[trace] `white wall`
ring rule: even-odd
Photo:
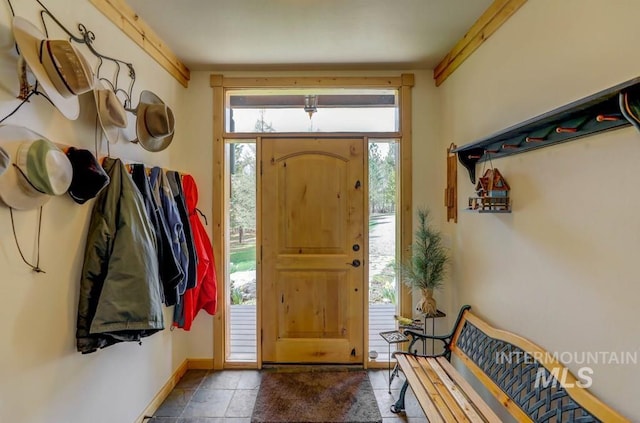
[[[211,239],[212,235],[212,201],[213,191],[212,187],[213,177],[213,91],[210,85],[210,72],[192,72],[189,87],[182,99],[180,108],[185,111],[184,116],[184,129],[179,148],[175,148],[172,152],[172,162],[177,169],[188,169],[198,184],[199,201],[197,206],[207,217],[209,225],[205,227]],[[189,358],[213,358],[213,318],[202,310],[195,319],[186,340],[185,348],[187,348]],[[216,263],[220,262],[221,258],[216,257]]]
[[[135,343],[119,344],[89,355],[82,355],[75,350],[75,333],[79,283],[87,227],[93,202],[80,206],[64,195],[45,204],[42,224],[41,265],[46,274],[35,274],[21,261],[13,239],[8,207],[0,206],[0,295],[3,303],[0,312],[2,339],[0,343],[0,421],[27,423],[125,423],[134,421],[186,356],[185,335],[179,331],[169,332],[172,309],[166,309],[165,322],[167,329],[144,340],[141,346]],[[140,90],[151,89],[173,108],[176,115],[176,136],[171,147],[162,153],[149,154],[138,146],[121,141],[111,148],[112,156],[153,165],[172,167],[174,154],[184,139],[186,120],[180,102],[185,90],[87,1],[47,0],[46,5],[68,28],[75,30],[78,23],[84,23],[97,37],[95,47],[102,52],[133,63],[137,73],[133,104],[137,106]],[[6,122],[25,126],[44,135],[53,141],[93,150],[95,110],[91,94],[81,97],[81,115],[78,121],[68,121],[41,97],[34,98]],[[16,58],[11,32],[11,18],[7,3],[0,4],[0,115],[4,116],[17,105],[18,81],[16,71]],[[18,237],[28,259],[33,259],[37,212],[15,212]],[[16,13],[39,25],[36,1],[13,1]],[[54,24],[48,21],[52,38],[64,37]],[[134,115],[129,115],[129,136],[133,134]],[[184,166],[180,170],[188,171],[190,167]]]
[[[526,337],[552,352],[628,352],[640,355],[640,333],[636,313],[640,288],[637,266],[640,237],[638,184],[640,180],[640,134],[632,127],[493,161],[512,187],[513,214],[492,215],[461,212],[458,224],[444,225],[453,238],[454,258],[452,299],[456,306],[467,303],[493,324]],[[595,0],[530,0],[439,88],[442,104],[442,135],[440,152],[451,142],[462,145],[560,106],[638,76],[640,56],[632,40],[640,39],[636,18],[640,13],[640,3],[632,0],[599,1]],[[599,362],[590,364],[594,371],[592,393],[634,420],[640,419],[640,404],[637,400],[640,372],[638,364],[618,365]],[[466,208],[466,200],[473,190],[466,171],[459,166],[459,208]],[[566,363],[575,374],[581,364]]]

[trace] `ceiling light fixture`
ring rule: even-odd
[[[310,120],[312,117],[313,113],[317,112],[318,99],[316,95],[305,95],[304,100],[304,111],[308,113]]]

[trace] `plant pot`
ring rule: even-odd
[[[417,302],[417,310],[421,311],[424,314],[431,315],[435,315],[437,312],[436,301],[433,295],[433,289],[421,289],[422,295],[421,299]]]

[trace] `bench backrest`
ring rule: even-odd
[[[451,352],[461,359],[470,370],[507,409],[519,421],[548,422],[552,423],[573,422],[587,423],[594,422],[627,422],[628,420],[604,404],[583,387],[582,381],[575,378],[554,356],[528,340],[508,332],[496,329],[465,309],[457,325],[450,346]]]

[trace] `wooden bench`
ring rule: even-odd
[[[404,410],[406,389],[410,386],[430,423],[471,422],[502,422],[471,386],[450,363],[452,352],[519,422],[546,422],[553,423],[576,422],[628,422],[630,421],[604,404],[583,387],[588,383],[587,379],[578,380],[552,355],[526,339],[505,331],[495,329],[470,312],[470,306],[463,306],[451,334],[440,336],[432,336],[408,330],[404,333],[412,338],[408,351],[412,351],[414,345],[418,340],[434,339],[444,342],[444,352],[438,355],[422,356],[416,354],[399,352],[395,353],[398,365],[405,375],[406,379],[397,401],[391,408],[391,412],[398,413]]]

